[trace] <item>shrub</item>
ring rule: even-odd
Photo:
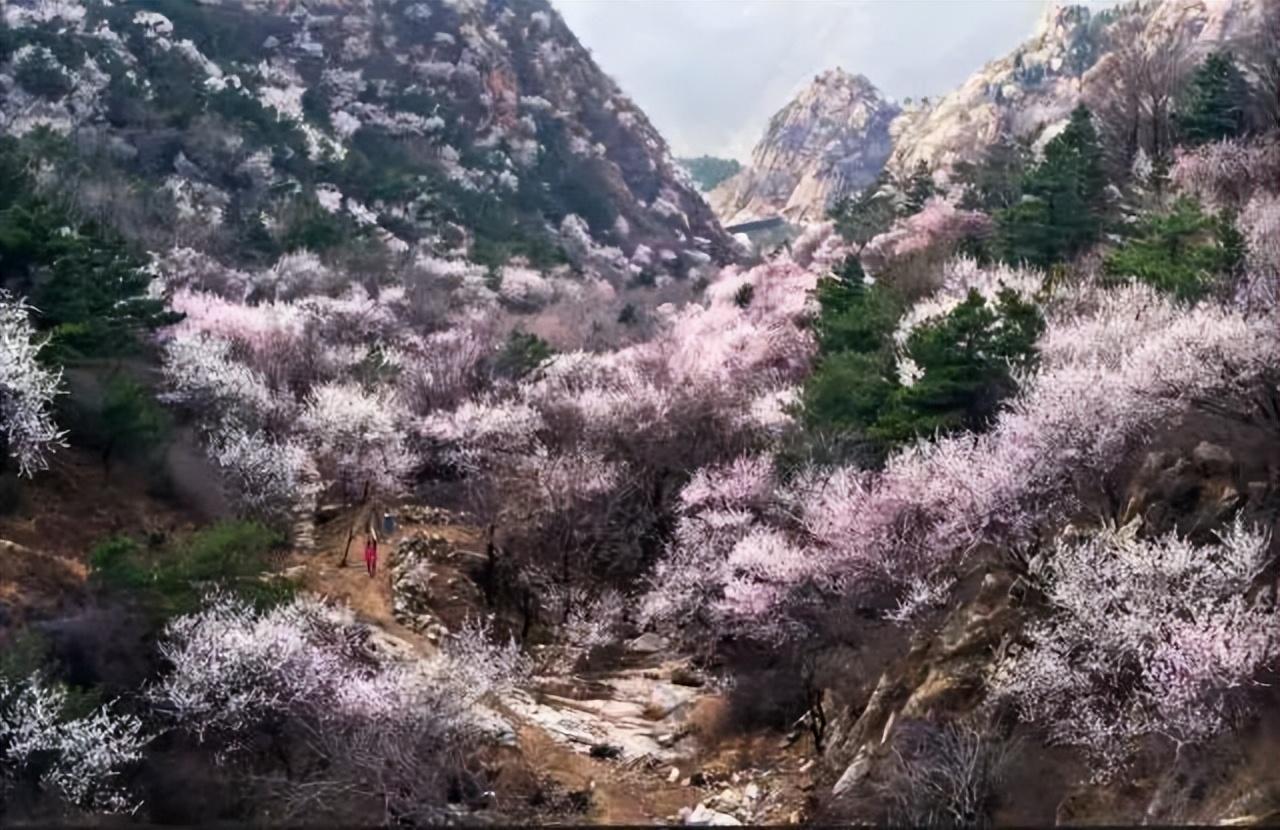
[[[29,93],[52,101],[56,101],[71,92],[74,87],[73,78],[47,49],[36,48],[20,59],[14,68],[14,79]]]
[[[0,675],[0,757],[5,760],[0,772],[6,776],[21,773],[34,776],[42,788],[56,792],[69,803],[86,810],[110,813],[127,813],[136,808],[136,802],[118,785],[122,768],[141,759],[141,751],[149,739],[143,732],[141,721],[135,716],[117,714],[110,703],[78,718],[70,713],[68,688],[51,682],[36,672],[20,680]]]
[[[1033,560],[1031,573],[1048,600],[1048,617],[1030,628],[1031,648],[1004,666],[995,687],[1014,700],[1023,716],[1046,727],[1052,740],[1085,748],[1098,765],[1094,777],[1105,778],[1123,765],[1142,738],[1164,736],[1180,743],[1203,741],[1222,731],[1243,702],[1238,692],[1252,681],[1256,671],[1280,657],[1280,612],[1249,599],[1248,592],[1271,558],[1267,534],[1238,524],[1221,534],[1219,545],[1200,547],[1174,535],[1145,540],[1138,537],[1136,523],[1122,528],[1107,528],[1080,539],[1061,538],[1056,547]]]
[[[129,593],[150,610],[163,616],[187,613],[196,607],[202,594],[212,586],[222,586],[261,604],[279,602],[287,593],[280,584],[263,581],[262,576],[268,564],[267,556],[283,541],[279,533],[254,522],[231,521],[215,524],[165,546],[144,545],[128,537],[115,537],[102,542],[91,552],[90,561],[93,576],[108,589]]]
[[[1128,233],[1128,240],[1105,258],[1104,269],[1110,277],[1132,277],[1183,300],[1194,300],[1202,297],[1240,269],[1244,258],[1244,242],[1229,216],[1204,215],[1198,203],[1186,198],[1177,201],[1169,211],[1144,217]]]
[[[25,304],[0,290],[0,434],[3,440],[3,453],[0,458],[3,462],[16,461],[20,474],[29,475],[47,465],[47,453],[64,441],[53,420],[51,406],[60,384],[60,373],[49,370],[38,359],[43,344],[36,340]]]
[[[511,333],[494,361],[494,371],[497,376],[513,380],[518,380],[526,376],[550,359],[554,353],[548,342],[537,336],[518,330]]]
[[[172,668],[148,694],[153,706],[203,741],[212,741],[232,752],[268,718],[286,727],[277,733],[306,735],[298,749],[304,761],[275,794],[282,814],[294,820],[339,812],[356,794],[383,806],[385,823],[423,824],[441,820],[450,785],[464,773],[466,756],[487,733],[480,705],[524,674],[525,662],[513,644],[491,645],[485,629],[471,624],[448,638],[435,658],[405,661],[371,658],[364,644],[368,631],[345,610],[305,596],[267,610],[258,610],[228,595],[214,594],[196,612],[169,622],[159,649]]]
[[[989,827],[994,796],[1013,758],[1012,747],[989,737],[972,725],[963,723],[934,724],[917,721],[899,724],[894,733],[892,757],[879,788],[889,803],[890,819],[894,825],[925,827]]]
[[[134,455],[158,449],[171,429],[170,417],[156,403],[150,392],[140,384],[128,377],[118,376],[110,381],[106,390],[100,415],[101,438],[101,455],[105,468],[109,469],[111,461],[119,454]]]

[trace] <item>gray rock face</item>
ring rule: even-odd
[[[1029,39],[1011,53],[988,63],[954,90],[934,102],[909,107],[892,124],[894,150],[888,166],[897,173],[909,172],[922,161],[944,182],[957,162],[977,160],[984,149],[1004,137],[1027,137],[1041,142],[1057,133],[1077,104],[1084,103],[1099,113],[1119,87],[1121,52],[1140,53],[1158,61],[1181,55],[1180,63],[1190,67],[1209,49],[1255,30],[1259,4],[1241,0],[1165,0],[1151,3],[1127,4],[1118,12],[1093,11],[1082,5],[1049,3],[1038,26]]]
[[[726,225],[779,214],[794,222],[820,219],[829,203],[841,195],[861,189],[872,182],[883,167],[891,149],[889,126],[900,109],[887,100],[868,79],[835,68],[816,77],[812,84],[773,116],[765,133],[754,149],[751,165],[715,188],[708,198]]]

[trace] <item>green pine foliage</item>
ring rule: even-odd
[[[927,201],[935,195],[938,191],[928,166],[922,159],[905,182],[902,188],[904,199],[902,214],[909,215],[919,212]]]
[[[860,250],[874,237],[888,230],[898,215],[890,173],[882,172],[876,181],[854,196],[841,198],[834,203],[828,212],[829,218],[833,220],[836,230],[844,240],[856,246]]]
[[[1000,403],[1015,391],[1013,370],[1030,368],[1036,360],[1035,342],[1044,330],[1045,322],[1037,307],[1005,289],[991,305],[975,290],[947,316],[921,325],[909,336],[904,353],[915,365],[920,376],[911,386],[898,386],[885,409],[868,428],[870,436],[891,444],[905,443],[917,437],[963,430],[979,431],[985,428],[997,413]]]
[[[845,444],[882,458],[888,450],[918,437],[964,429],[981,430],[991,421],[1001,402],[1014,391],[1013,371],[1035,365],[1035,343],[1045,326],[1038,307],[1005,290],[993,304],[974,291],[954,310],[942,318],[926,322],[913,331],[899,355],[892,335],[905,304],[883,283],[867,284],[855,259],[849,259],[838,274],[820,282],[816,291],[820,312],[814,324],[820,355],[817,367],[804,386],[801,399],[802,420],[811,445]],[[899,379],[899,361],[906,359],[915,365],[915,382],[906,385]]]
[[[143,334],[181,318],[166,310],[164,300],[147,295],[151,277],[144,269],[145,263],[119,234],[94,222],[81,222],[64,207],[38,194],[25,170],[26,161],[22,148],[12,140],[0,144],[0,239],[0,282],[17,293],[28,295],[37,309],[36,324],[51,334],[50,359],[120,355],[137,347]]]
[[[1021,187],[1022,197],[1020,203],[996,213],[997,245],[1001,256],[1009,262],[1027,262],[1044,267],[1068,261],[1096,242],[1101,237],[1106,211],[1106,180],[1098,136],[1088,109],[1080,105],[1073,113],[1066,128],[1046,145],[1043,160],[1024,175]]]
[[[514,380],[518,380],[526,376],[548,361],[555,353],[549,343],[541,337],[517,329],[511,333],[494,361],[493,371],[497,376]]]
[[[1250,95],[1249,84],[1230,53],[1220,51],[1209,54],[1193,74],[1176,120],[1179,133],[1184,143],[1197,145],[1239,136],[1246,130],[1247,112]]]
[[[960,161],[955,165],[955,177],[962,190],[959,206],[968,210],[978,210],[989,213],[1012,207],[1020,201],[1022,194],[1022,180],[1033,159],[1031,147],[1024,141],[1005,138],[988,146],[976,162]]]
[[[1193,199],[1179,199],[1169,210],[1144,216],[1131,229],[1126,240],[1106,257],[1103,270],[1111,280],[1137,279],[1184,300],[1193,301],[1206,295],[1241,266],[1244,253],[1244,243],[1230,216],[1207,215]]]
[[[149,390],[131,378],[122,375],[114,378],[107,385],[100,414],[100,450],[104,468],[109,470],[111,462],[118,456],[136,456],[160,448],[171,429],[171,421],[167,412],[158,405]]]
[[[710,191],[723,181],[741,171],[741,165],[736,159],[726,159],[705,155],[701,157],[676,159],[687,170],[694,181],[703,192]]]

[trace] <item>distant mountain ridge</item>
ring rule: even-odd
[[[903,108],[885,100],[866,78],[837,69],[823,73],[772,118],[746,170],[721,184],[708,196],[713,207],[727,225],[778,214],[792,221],[817,220],[836,197],[866,187],[884,168],[903,179],[923,166],[945,185],[957,163],[977,161],[986,147],[1006,139],[1043,142],[1064,126],[1071,111],[1082,102],[1112,120],[1151,121],[1150,109],[1173,106],[1172,94],[1188,70],[1209,51],[1257,35],[1263,5],[1274,0],[1137,0],[1103,10],[1062,3],[1049,3],[1031,37],[1008,54],[989,62],[950,92],[929,102]],[[1131,141],[1149,153],[1167,141],[1151,123],[1124,125],[1131,135],[1108,138]],[[1131,113],[1115,113],[1121,88],[1132,97]],[[1151,101],[1138,100],[1145,94],[1157,96]]]
[[[713,207],[725,223],[730,225],[778,214],[796,222],[820,218],[829,203],[845,193],[863,188],[878,175],[891,151],[889,126],[899,111],[867,78],[837,68],[820,74],[803,91],[772,117],[764,135],[754,148],[750,166],[718,186],[708,197]]]

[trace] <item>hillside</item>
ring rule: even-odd
[[[988,63],[951,92],[935,100],[932,105],[907,112],[892,124],[894,150],[888,166],[903,175],[922,163],[943,178],[959,162],[976,162],[993,143],[1023,139],[1043,141],[1062,127],[1072,109],[1082,102],[1127,123],[1116,125],[1118,144],[1140,143],[1149,157],[1168,151],[1168,138],[1159,122],[1172,108],[1171,94],[1185,81],[1186,69],[1215,47],[1252,42],[1260,33],[1265,4],[1238,0],[1168,0],[1162,3],[1139,0],[1100,11],[1067,3],[1048,4],[1034,34],[1012,53]]]
[[[829,205],[838,198],[870,185],[882,168],[890,152],[889,126],[898,111],[866,78],[837,69],[823,73],[772,117],[753,151],[749,167],[718,185],[709,196],[710,202],[726,225],[780,214],[792,222],[821,219]]]
[[[141,0],[116,3],[15,1],[6,4],[0,126],[10,136],[31,136],[42,127],[69,140],[78,164],[74,197],[85,212],[133,219],[121,223],[151,248],[190,245],[238,265],[259,264],[298,246],[318,252],[358,239],[391,257],[408,250],[467,251],[475,261],[496,266],[517,255],[546,267],[566,257],[565,217],[578,216],[597,244],[618,249],[625,260],[641,246],[665,253],[650,269],[687,269],[683,256],[727,258],[731,246],[699,196],[689,187],[648,120],[599,69],[546,2],[505,3],[189,2]]]

